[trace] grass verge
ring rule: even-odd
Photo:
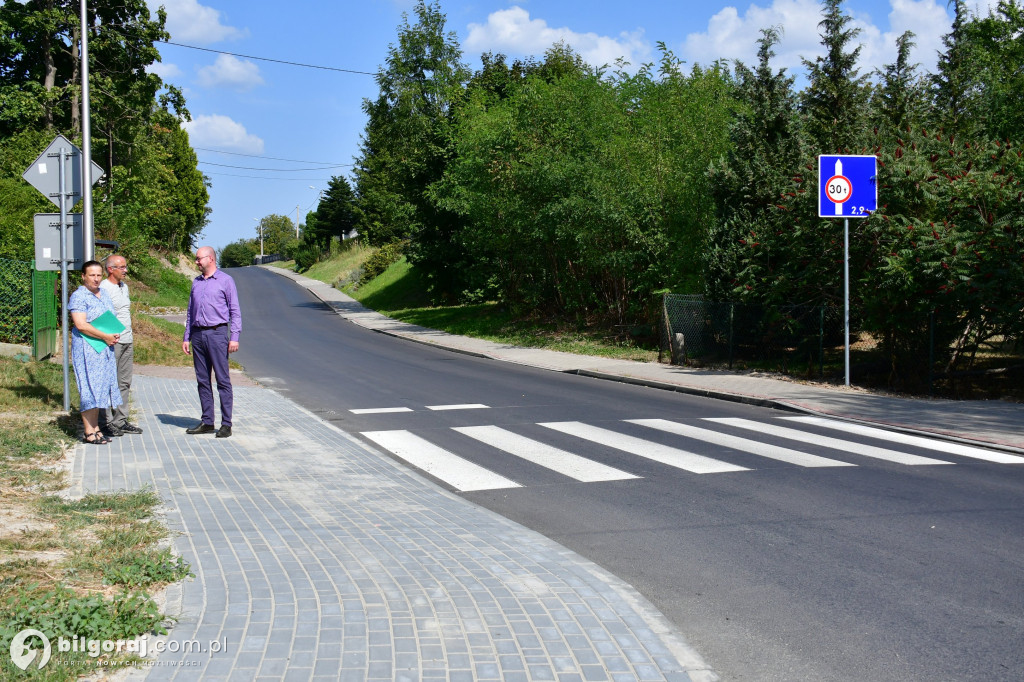
[[[149,593],[191,574],[188,565],[163,545],[169,531],[153,516],[161,501],[152,489],[89,495],[80,500],[69,500],[58,493],[67,487],[67,466],[79,420],[77,413],[68,415],[61,413],[63,381],[59,364],[0,358],[0,652],[0,679],[73,680],[82,675],[108,671],[137,660],[126,648],[119,652],[57,652],[57,637],[93,640],[129,640],[140,635],[165,632],[166,620]],[[46,667],[22,672],[8,655],[13,637],[26,628],[39,629],[51,639],[55,657]],[[38,648],[38,640],[30,639],[27,643]]]
[[[417,270],[403,257],[379,276],[357,289],[351,285],[343,289],[366,306],[395,319],[454,334],[486,339],[499,343],[525,347],[539,348],[588,355],[648,362],[657,362],[658,347],[640,345],[626,333],[602,327],[573,326],[533,317],[513,316],[503,304],[494,302],[459,306],[430,306],[426,283]]]

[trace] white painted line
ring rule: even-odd
[[[787,428],[765,423],[736,418],[707,418],[708,421],[756,431],[761,433],[835,449],[846,452],[906,465],[929,465],[952,464],[948,462],[867,445]]]
[[[707,442],[720,446],[750,453],[772,459],[806,467],[835,467],[856,465],[774,445],[662,419],[638,419],[625,421],[632,423]]]
[[[413,410],[407,407],[392,407],[390,408],[377,408],[355,409],[350,409],[349,411],[354,414],[370,414],[389,413],[412,412]]]
[[[698,474],[744,471],[749,469],[659,444],[609,430],[584,424],[579,422],[540,423],[540,425],[558,431],[627,452],[648,459]]]
[[[951,442],[937,440],[925,437],[889,431],[882,429],[817,417],[805,416],[807,417],[786,417],[787,420],[816,425],[823,427],[914,446],[941,452],[998,463],[1011,464],[1024,464],[1024,457]]]
[[[450,410],[475,409],[489,409],[489,406],[482,404],[454,404],[450,405],[444,405],[426,406],[426,409],[437,411]]]
[[[590,482],[620,480],[640,478],[634,475],[514,433],[496,426],[476,426],[474,427],[453,427],[454,430],[503,451],[582,482]]]
[[[402,430],[362,432],[362,435],[378,444],[413,466],[443,481],[464,492],[473,491],[522,487],[517,483],[457,456],[408,431]]]

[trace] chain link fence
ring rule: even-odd
[[[661,352],[674,363],[701,366],[725,366],[731,369],[762,369],[787,373],[798,373],[817,378],[824,378],[827,366],[835,360],[836,350],[841,356],[843,343],[843,309],[827,306],[805,306],[795,305],[768,307],[759,305],[705,301],[702,296],[665,294],[663,301],[663,324],[661,332]],[[874,339],[867,335],[861,336],[854,328],[851,339],[863,350],[875,349]]]
[[[706,301],[701,295],[666,294],[663,298],[660,359],[681,365],[778,372],[796,377],[841,382],[845,371],[843,308],[831,306],[771,306]],[[1024,339],[992,333],[965,344],[963,338],[951,344],[944,340],[952,337],[947,327],[956,326],[956,316],[946,311],[925,312],[919,320],[909,320],[916,331],[897,345],[883,343],[883,338],[864,327],[853,309],[850,322],[851,381],[861,385],[961,398],[978,397],[1024,399]]]
[[[27,345],[31,343],[33,327],[32,306],[32,271],[31,262],[11,260],[0,258],[0,343]]]

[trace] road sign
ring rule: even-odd
[[[819,155],[819,217],[866,218],[877,209],[877,182],[876,157],[872,155]]]
[[[65,191],[71,194],[67,209],[72,207],[82,195],[82,151],[59,133],[47,148],[23,174],[23,178],[52,202],[59,207],[60,203],[59,164],[59,150],[63,148],[71,153],[71,162],[66,166]],[[91,162],[91,180],[94,185],[104,174],[103,169],[94,162]]]
[[[36,269],[42,271],[60,271],[60,246],[61,234],[59,213],[46,213],[34,215],[35,257]],[[84,262],[83,217],[80,213],[68,214],[67,248],[68,270],[79,269]]]

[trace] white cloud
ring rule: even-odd
[[[689,61],[708,64],[719,58],[738,59],[750,65],[756,63],[757,42],[762,28],[781,27],[781,40],[775,47],[776,56],[773,61],[774,68],[802,69],[801,57],[812,60],[822,54],[820,39],[821,4],[816,0],[774,0],[768,7],[750,4],[742,16],[736,7],[725,7],[712,17],[705,32],[690,34],[685,38],[682,56]],[[862,31],[856,40],[862,47],[858,66],[862,75],[893,61],[896,55],[895,40],[906,30],[914,31],[916,46],[911,54],[911,61],[919,63],[924,70],[932,70],[935,66],[943,35],[949,32],[951,20],[941,0],[890,0],[889,30],[885,31],[871,21],[870,17],[853,14],[852,26]]]
[[[166,27],[171,36],[170,40],[205,45],[225,40],[235,39],[246,36],[248,32],[222,23],[222,14],[219,10],[199,4],[198,0],[150,0],[151,11],[155,14],[156,8],[162,4],[168,13]]]
[[[177,65],[172,63],[155,62],[146,67],[146,71],[158,75],[164,82],[178,77],[182,75],[182,71]]]
[[[468,27],[469,33],[463,46],[469,50],[484,52],[493,51],[514,55],[541,57],[546,50],[559,41],[564,42],[578,52],[587,63],[593,66],[613,65],[621,56],[635,66],[650,58],[651,46],[643,37],[643,31],[623,32],[616,38],[590,33],[578,33],[566,27],[552,28],[542,19],[531,19],[527,11],[517,6],[508,9],[497,11],[489,15],[486,24],[471,23]]]
[[[242,91],[251,89],[264,83],[257,65],[249,61],[239,59],[231,55],[221,54],[216,59],[213,65],[205,66],[198,70],[198,84],[204,87],[227,87]]]
[[[256,154],[262,154],[264,150],[264,141],[257,136],[248,133],[244,126],[226,116],[220,115],[201,115],[188,122],[183,122],[182,126],[188,133],[193,146]]]

